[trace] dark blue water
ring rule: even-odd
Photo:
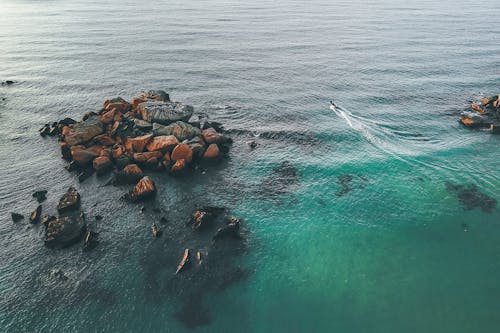
[[[195,330],[201,332],[492,332],[499,331],[500,209],[467,208],[445,184],[476,185],[477,191],[499,201],[499,137],[462,128],[455,119],[472,99],[500,92],[500,27],[497,23],[500,5],[497,1],[299,1],[159,1],[152,3],[125,1],[5,1],[0,2],[0,80],[14,80],[16,84],[0,87],[0,179],[0,330],[8,332],[179,332]],[[44,123],[97,110],[104,100],[118,95],[130,100],[142,89],[166,89],[174,99],[192,104],[197,112],[223,123],[235,141],[228,159],[217,166],[181,179],[154,173],[160,193],[142,214],[139,207],[119,201],[127,187],[103,187],[104,179],[92,178],[80,184],[64,167],[55,140],[41,138],[37,131]],[[27,214],[37,206],[30,194],[39,188],[49,190],[43,213],[54,213],[57,200],[71,184],[78,187],[89,220],[99,213],[105,218],[97,224],[101,242],[92,252],[83,252],[80,246],[53,251],[43,246],[41,227],[9,220],[11,211]],[[242,218],[244,240],[229,248],[213,248],[205,238],[194,234],[184,223],[192,209],[201,204],[223,205]],[[206,250],[217,265],[174,276],[175,268],[185,247]],[[152,239],[149,226],[160,217],[151,207],[160,207],[168,220],[161,238]],[[295,172],[290,177],[275,170],[286,160]],[[331,98],[344,108],[345,114],[334,114],[328,107]],[[69,279],[62,282],[50,274],[60,268]],[[257,136],[258,148],[251,151],[245,142]]]

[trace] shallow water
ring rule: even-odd
[[[450,1],[343,1],[283,2],[193,1],[156,2],[154,6],[130,1],[4,1],[0,2],[0,81],[15,80],[14,86],[0,86],[0,172],[0,324],[6,332],[97,331],[302,332],[488,332],[499,331],[500,215],[498,206],[489,211],[464,205],[448,185],[476,185],[479,192],[500,201],[499,137],[463,129],[455,120],[471,98],[499,92],[500,82],[500,26],[493,22],[500,12],[500,3],[490,0],[461,3]],[[105,179],[92,178],[80,184],[65,170],[55,140],[41,138],[37,131],[44,123],[98,109],[104,100],[118,95],[129,99],[142,89],[163,88],[175,99],[193,104],[195,111],[223,123],[235,141],[228,160],[184,180],[153,174],[160,193],[142,214],[139,205],[130,205],[118,200],[127,187],[103,187]],[[41,228],[24,221],[12,224],[10,211],[28,214],[36,205],[30,194],[41,187],[49,191],[43,214],[53,212],[58,199],[70,185],[77,185],[89,220],[98,213],[105,218],[95,224],[101,236],[98,248],[84,254],[79,246],[57,251],[43,247]],[[223,205],[244,219],[244,241],[232,245],[237,251],[211,247],[206,235],[196,236],[184,223],[193,207],[204,204]],[[172,275],[185,247],[207,249],[212,269],[194,268],[180,278]],[[162,237],[153,240],[148,227],[162,215],[168,218]],[[348,121],[329,109],[330,98],[343,107]],[[61,268],[69,278],[63,283],[56,281],[49,272]],[[280,174],[282,162],[287,161],[296,172]],[[251,151],[245,142],[256,135],[259,146]],[[180,309],[192,321],[181,322]],[[162,213],[153,212],[152,207],[162,207]]]

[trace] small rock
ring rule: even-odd
[[[183,270],[187,265],[189,262],[189,257],[190,253],[189,249],[186,248],[184,251],[183,257],[182,258],[178,266],[177,265],[177,269],[175,273],[176,274],[177,274]]]
[[[78,209],[80,205],[80,196],[76,189],[74,187],[70,187],[60,200],[57,209],[59,213],[63,213],[74,210]]]
[[[24,219],[24,216],[21,214],[17,214],[19,213],[12,212],[11,215],[13,222],[18,222],[23,219]]]
[[[32,196],[40,203],[46,200],[46,195],[48,191],[46,190],[41,190],[33,193]]]
[[[56,217],[51,215],[47,215],[42,218],[42,225],[43,223],[46,228],[50,222],[56,219]]]
[[[37,224],[40,220],[40,218],[42,210],[42,206],[40,204],[30,215],[30,222],[34,224]]]
[[[124,196],[124,198],[130,201],[135,202],[147,199],[155,195],[156,193],[156,188],[154,182],[147,175],[138,182],[134,189]]]

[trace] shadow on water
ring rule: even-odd
[[[347,175],[338,176],[338,181],[341,188],[335,193],[337,197],[340,197],[345,195],[353,190],[358,189],[363,189],[368,181],[367,177],[354,175],[347,174]]]

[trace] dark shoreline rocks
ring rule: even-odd
[[[77,242],[81,239],[86,227],[85,221],[83,217],[68,216],[62,217],[48,223],[45,234],[45,245],[51,248],[63,248],[71,245]]]
[[[74,187],[70,187],[60,200],[57,209],[59,213],[64,213],[78,209],[80,205],[80,196],[76,189]]]
[[[480,102],[471,104],[470,110],[464,111],[459,119],[459,122],[466,127],[476,129],[485,129],[489,130],[491,134],[500,134],[500,95],[494,95],[496,96],[482,98]]]

